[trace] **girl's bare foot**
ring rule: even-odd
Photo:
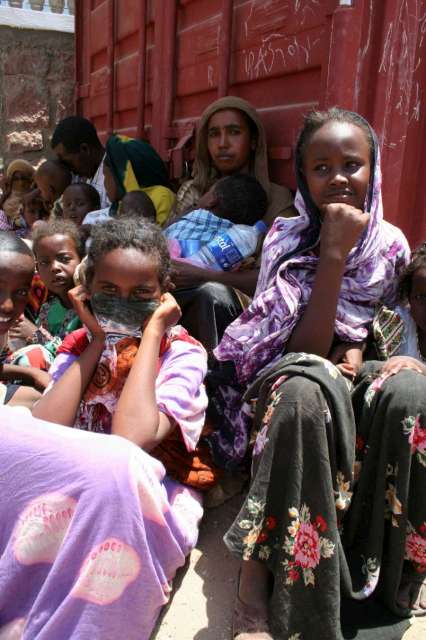
[[[413,575],[411,572],[405,574],[403,573],[397,598],[397,605],[403,609],[411,609],[412,614],[416,616],[426,615],[426,577],[422,574]]]
[[[264,564],[254,560],[242,561],[239,581],[238,592],[235,604],[233,626],[233,638],[236,640],[274,640],[269,632],[268,615],[268,603],[270,592],[269,588],[270,576],[270,572]]]

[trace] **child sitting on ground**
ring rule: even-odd
[[[30,239],[33,225],[40,220],[46,219],[49,214],[42,200],[38,189],[35,189],[21,197],[21,203],[19,207],[19,213],[18,218],[11,220],[7,218],[3,211],[0,211],[0,229],[6,231],[13,231],[16,235],[25,239]]]
[[[62,200],[63,218],[72,222],[81,228],[85,217],[88,213],[99,209],[100,205],[100,197],[99,192],[92,186],[83,182],[79,183],[70,184],[65,190],[62,196]]]
[[[11,162],[7,168],[6,175],[2,182],[2,186],[3,192],[0,198],[0,206],[2,222],[2,229],[7,230],[14,224],[16,229],[19,224],[19,209],[23,196],[31,191],[33,187],[34,167],[25,160],[18,159]]]
[[[71,184],[72,176],[71,172],[62,164],[57,161],[47,160],[40,165],[36,171],[35,176],[35,181],[45,204],[53,216],[58,217],[62,215],[62,208],[60,199],[66,188]]]
[[[0,232],[0,381],[0,404],[15,404],[30,407],[41,396],[35,389],[44,390],[51,377],[46,373],[34,368],[27,368],[6,364],[9,353],[8,345],[9,331],[17,319],[22,314],[27,303],[34,271],[34,257],[28,246],[19,238],[12,233]],[[19,381],[31,386],[22,387],[14,382]]]
[[[382,375],[393,375],[404,369],[413,369],[426,375],[426,243],[422,243],[413,253],[411,260],[401,277],[399,288],[399,303],[393,311],[385,307],[381,307],[375,317],[373,324],[373,331],[375,344],[379,358],[387,360],[382,369]]]
[[[84,628],[97,628],[101,637],[117,637],[116,627],[111,635],[111,623],[122,606],[126,614],[126,638],[150,638],[161,608],[168,598],[173,577],[196,543],[203,499],[193,485],[203,486],[204,471],[184,474],[194,466],[197,445],[204,422],[207,399],[203,384],[207,364],[205,350],[176,324],[181,310],[167,290],[170,282],[170,259],[160,230],[152,224],[115,220],[95,227],[88,259],[88,291],[80,289],[71,292],[86,327],[66,337],[51,371],[56,382],[35,407],[33,416],[46,418],[50,424],[35,420],[34,440],[53,430],[59,437],[49,456],[43,443],[38,456],[26,452],[28,483],[18,478],[19,494],[25,494],[3,529],[12,537],[3,542],[6,549],[16,540],[16,527],[23,523],[23,544],[28,573],[13,553],[3,553],[3,589],[9,593],[7,585],[25,584],[28,589],[16,615],[12,598],[1,608],[5,615],[18,616],[32,629],[47,606],[41,603],[41,594],[54,594],[55,608],[61,610],[71,601],[78,604],[74,618],[55,628],[57,637],[66,637],[65,626],[75,638],[84,636]],[[27,544],[28,521],[25,508],[35,514],[35,532],[47,505],[49,566],[35,573],[32,565],[46,558],[46,545]],[[63,516],[59,526],[72,520],[64,544],[57,544],[57,513]],[[169,453],[167,461],[160,465],[156,450],[161,441]],[[70,440],[77,443],[68,466],[56,454],[73,449]],[[71,555],[77,562],[67,564],[66,581],[60,569]],[[129,451],[129,455],[111,458],[112,450]],[[40,509],[34,507],[36,497],[41,495]],[[130,606],[135,601],[144,603],[142,607]],[[54,426],[53,421],[75,429]],[[174,455],[179,443],[181,454]],[[121,335],[108,332],[118,329]],[[13,495],[14,487],[5,492]],[[78,428],[96,433],[84,433]]]
[[[41,307],[36,324],[31,323],[27,318],[21,318],[10,334],[12,338],[23,338],[30,345],[13,353],[12,362],[16,364],[35,366],[47,370],[54,358],[57,350],[66,335],[80,326],[80,321],[68,296],[68,292],[74,285],[73,276],[83,254],[82,242],[77,227],[71,222],[57,219],[39,225],[33,235],[33,250],[35,255],[40,276],[49,291],[50,297]]]
[[[40,221],[47,220],[49,213],[45,206],[38,190],[34,190],[22,198],[22,204],[20,210],[20,226],[23,230],[21,237],[26,238],[30,238],[35,225]],[[20,229],[14,229],[15,233],[20,236]]]
[[[226,233],[235,225],[245,225],[252,228],[265,215],[268,205],[266,192],[258,181],[248,174],[236,174],[219,179],[199,201],[199,208],[187,213],[164,230],[164,234],[169,242],[169,249],[173,258],[182,258],[190,262],[192,257],[204,246],[210,242],[219,234]]]
[[[39,222],[46,220],[49,216],[49,212],[45,206],[38,189],[36,189],[23,196],[19,212],[19,220],[13,224],[11,229],[15,234],[24,239],[28,246],[32,247],[32,233]]]

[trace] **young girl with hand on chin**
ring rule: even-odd
[[[410,370],[388,378],[380,389],[373,382],[384,363],[362,363],[363,345],[371,329],[377,305],[395,306],[398,280],[409,259],[409,247],[401,231],[383,220],[379,150],[376,135],[360,115],[336,108],[307,115],[296,146],[297,218],[276,219],[264,243],[261,269],[255,296],[249,308],[228,327],[214,355],[229,367],[233,362],[240,389],[223,381],[210,389],[212,416],[219,428],[210,439],[217,456],[228,467],[236,466],[247,455],[249,440],[254,441],[251,488],[240,512],[225,537],[226,546],[242,561],[234,621],[234,637],[243,640],[264,640],[271,637],[340,640],[342,636],[341,593],[359,601],[376,594],[393,610],[403,616],[426,609],[425,592],[418,577],[426,568],[426,556],[415,552],[425,541],[426,503],[423,490],[426,473],[421,447],[412,443],[426,419],[426,385],[424,377]],[[343,372],[355,378],[353,394],[333,361],[342,365]],[[347,564],[348,551],[355,563]]]
[[[14,419],[4,408],[0,422],[0,461],[2,468],[25,469],[25,473],[7,473],[8,487],[5,496],[16,495],[11,507],[9,498],[0,499],[0,519],[10,525],[0,544],[0,590],[5,595],[0,626],[24,625],[28,637],[45,636],[47,640],[75,637],[118,638],[124,629],[127,640],[148,640],[161,608],[168,600],[172,578],[196,543],[202,510],[200,489],[206,477],[206,468],[195,469],[196,448],[204,422],[207,401],[203,381],[206,370],[206,354],[203,348],[176,324],[181,314],[178,305],[168,292],[170,260],[165,239],[156,225],[128,220],[96,224],[88,257],[85,289],[78,287],[69,293],[85,327],[66,336],[51,370],[55,383],[37,403],[31,417]],[[16,588],[25,583],[25,592],[16,603]],[[162,456],[163,451],[179,453],[175,465],[171,455]]]

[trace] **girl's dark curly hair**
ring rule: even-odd
[[[159,227],[151,222],[134,219],[120,219],[113,219],[92,227],[90,238],[91,242],[87,258],[87,265],[85,274],[87,285],[91,282],[94,276],[96,265],[103,256],[116,249],[122,249],[133,248],[145,255],[150,255],[158,262],[158,273],[161,290],[167,290],[170,278],[171,264],[167,243]]]
[[[38,224],[32,233],[33,247],[33,253],[37,256],[38,245],[42,239],[56,235],[61,235],[69,237],[72,241],[80,258],[84,257],[84,240],[77,226],[73,222],[64,220],[61,218],[56,218]]]
[[[401,302],[407,302],[411,292],[413,275],[418,269],[426,267],[426,241],[413,251],[410,262],[403,272],[399,280],[398,291],[399,298]]]

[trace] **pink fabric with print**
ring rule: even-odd
[[[128,640],[148,640],[162,606],[168,601],[173,577],[197,541],[199,522],[203,513],[201,497],[197,492],[168,478],[162,463],[121,437],[73,429],[34,419],[26,409],[0,407],[0,474],[3,490],[0,497],[0,520],[3,526],[0,541],[0,635],[14,633],[18,629],[23,640],[57,640],[61,638],[115,640],[123,636]],[[206,369],[206,356],[201,346],[176,341],[163,357],[159,374],[157,397],[160,408],[177,421],[188,450],[195,447],[201,432],[207,400],[202,383]],[[56,368],[56,376],[71,363],[75,356],[63,354]]]

